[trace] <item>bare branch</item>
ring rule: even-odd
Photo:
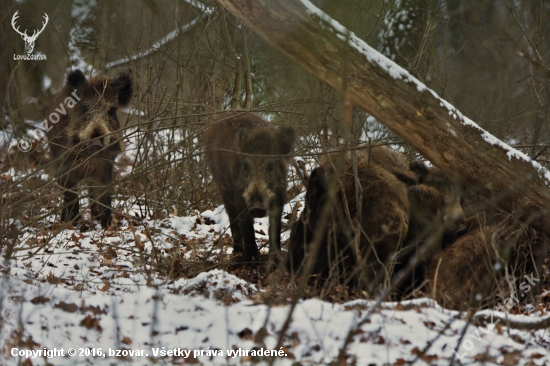
[[[245,27],[241,27],[241,32],[242,40],[241,38],[242,50],[242,60],[244,68],[244,76],[245,80],[246,94],[243,108],[246,110],[250,110],[253,96],[252,81],[250,65],[250,62],[248,54],[248,48],[247,44],[246,31]]]
[[[242,73],[241,62],[234,49],[230,38],[224,9],[220,6],[220,15],[221,31],[228,53],[228,54],[232,61],[235,69],[235,79],[231,101],[231,109],[239,109],[239,96],[241,87],[242,79]]]

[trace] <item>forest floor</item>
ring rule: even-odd
[[[186,363],[227,365],[275,361],[275,365],[326,364],[335,361],[349,332],[355,334],[347,348],[347,363],[361,365],[449,364],[454,355],[454,364],[542,365],[550,361],[548,331],[521,331],[509,329],[503,324],[466,324],[464,314],[443,309],[421,298],[402,303],[386,303],[371,312],[373,303],[348,292],[301,300],[297,303],[283,337],[278,332],[285,326],[291,307],[291,290],[296,285],[266,272],[263,264],[244,266],[233,256],[227,216],[222,206],[191,216],[170,216],[163,219],[141,218],[138,211],[130,211],[108,230],[101,229],[97,222],[84,219],[75,225],[56,222],[56,216],[44,218],[40,229],[26,228],[18,235],[16,252],[10,261],[2,263],[1,302],[1,364],[47,365],[178,364]],[[24,358],[24,350],[64,350],[64,356]],[[257,220],[255,228],[265,254],[267,220]],[[297,197],[285,207],[287,215],[302,196]],[[265,350],[276,353],[277,357],[264,357]],[[66,355],[70,347],[76,350],[75,357]]]

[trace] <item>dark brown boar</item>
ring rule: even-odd
[[[373,291],[392,274],[392,257],[400,248],[408,230],[409,216],[409,205],[407,197],[407,186],[396,177],[391,171],[380,165],[368,148],[357,152],[357,168],[359,181],[363,191],[360,210],[356,196],[356,183],[350,155],[345,158],[343,173],[336,178],[339,157],[337,153],[330,155],[322,161],[321,166],[312,172],[307,187],[305,207],[300,217],[293,226],[288,246],[287,265],[291,271],[298,273],[302,272],[305,260],[313,254],[314,245],[320,245],[317,254],[313,260],[313,270],[311,274],[327,279],[336,276],[335,280],[345,284],[352,284]],[[332,179],[337,179],[335,198],[331,203],[329,186]],[[322,219],[323,210],[329,210],[326,219]],[[314,244],[316,235],[321,240]]]
[[[396,272],[407,269],[412,258],[417,258],[413,268],[408,269],[409,274],[397,289],[402,294],[407,294],[424,282],[426,268],[431,262],[433,257],[439,253],[450,243],[465,233],[468,228],[463,224],[464,214],[460,202],[460,190],[457,185],[436,167],[426,167],[422,162],[415,162],[410,165],[410,171],[414,172],[419,182],[408,187],[408,198],[410,205],[410,217],[409,228],[403,249],[396,258]]]
[[[64,204],[61,217],[62,221],[74,221],[79,215],[79,197],[77,191],[77,184],[85,180],[92,181],[89,185],[89,195],[92,202],[91,209],[93,216],[100,221],[103,227],[108,227],[111,220],[111,187],[113,179],[113,166],[115,157],[122,152],[124,147],[116,112],[119,107],[127,106],[132,96],[133,86],[130,76],[122,74],[113,79],[105,76],[97,76],[87,79],[79,69],[69,73],[66,78],[66,84],[51,108],[47,135],[52,156],[57,183],[64,189]]]
[[[422,163],[411,163],[411,169],[418,176],[418,184],[410,185],[408,189],[408,197],[411,208],[411,215],[407,243],[424,242],[428,237],[438,243],[438,247],[443,248],[465,232],[467,228],[463,223],[465,217],[461,202],[461,188],[436,167],[427,167]]]
[[[403,154],[383,146],[366,146],[370,154],[370,160],[376,164],[383,167],[389,171],[400,181],[404,183],[408,186],[416,185],[419,183],[417,174],[412,170],[411,170],[409,162]]]
[[[395,273],[403,276],[397,290],[400,295],[406,295],[410,293],[424,281],[425,277],[425,267],[430,263],[433,256],[441,251],[442,247],[443,230],[444,226],[441,213],[444,206],[442,198],[438,190],[424,184],[419,184],[408,187],[408,199],[410,206],[410,210],[409,227],[402,250],[395,256]],[[411,262],[414,258],[416,262]]]
[[[540,263],[546,258],[545,239],[534,230],[517,221],[514,216],[496,207],[491,207],[485,198],[470,194],[465,202],[475,203],[475,207],[485,207],[469,217],[465,221],[468,231],[449,244],[447,248],[433,258],[427,269],[428,289],[439,304],[445,307],[461,310],[471,307],[483,307],[496,304],[499,298],[506,301],[512,297],[511,289],[524,279],[525,274],[530,277],[533,272],[542,273],[535,269],[536,262]],[[465,206],[466,212],[476,208]],[[525,289],[520,284],[520,291]],[[521,297],[529,294],[524,292]],[[519,291],[515,290],[517,298]]]
[[[249,262],[258,258],[259,253],[255,240],[253,219],[269,215],[269,250],[270,254],[280,251],[280,241],[282,208],[286,200],[288,158],[284,156],[292,153],[295,136],[293,128],[283,127],[276,129],[269,123],[256,114],[246,112],[232,111],[218,115],[205,132],[204,144],[207,161],[210,167],[213,179],[217,186],[229,217],[235,252],[244,253],[245,260]]]
[[[434,291],[433,295],[435,300],[444,307],[455,309],[460,309],[476,303],[476,295],[481,294],[485,297],[489,291],[493,292],[493,285],[496,281],[495,277],[496,273],[493,269],[497,255],[496,239],[497,231],[495,227],[475,224],[471,224],[470,230],[464,235],[459,238],[444,251],[434,257],[428,269],[429,289]]]
[[[461,186],[455,182],[436,166],[428,167],[419,162],[411,164],[411,168],[417,175],[419,183],[436,189],[439,195],[443,205],[440,209],[441,218],[448,232],[445,234],[452,236],[446,240],[452,241],[455,238],[453,230],[463,230],[465,227],[458,227],[465,218],[464,211],[461,204]]]

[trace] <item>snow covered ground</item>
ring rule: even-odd
[[[341,304],[312,299],[299,301],[293,312],[290,325],[279,344],[280,333],[289,315],[291,304],[267,305],[259,299],[263,289],[220,269],[204,269],[191,278],[181,275],[176,279],[168,275],[171,267],[178,267],[172,260],[215,263],[231,253],[227,216],[221,207],[192,216],[151,220],[125,217],[115,229],[103,231],[96,222],[82,222],[74,227],[59,225],[52,216],[49,230],[26,229],[17,246],[18,250],[11,263],[2,263],[1,302],[0,365],[83,365],[136,365],[193,363],[207,365],[268,364],[273,360],[275,365],[326,364],[336,360],[349,331],[354,331],[353,339],[347,348],[347,363],[361,365],[405,365],[417,360],[418,365],[448,365],[454,355],[456,364],[541,365],[549,363],[547,330],[528,332],[509,330],[500,323],[495,327],[491,323],[466,326],[463,315],[434,306],[414,306],[387,303],[369,314],[374,303],[361,299]],[[264,218],[255,224],[260,242],[265,242],[268,222]],[[163,260],[167,269],[165,274],[152,269],[162,267]],[[42,350],[50,351],[51,359],[38,354]],[[286,205],[289,213],[299,198]],[[454,352],[462,336],[461,346]]]
[[[329,364],[336,361],[349,334],[353,335],[345,350],[346,360],[338,364],[375,365],[447,365],[451,364],[520,365],[542,365],[550,363],[548,330],[522,331],[508,329],[503,322],[492,322],[489,316],[484,324],[466,324],[464,314],[446,310],[421,298],[404,304],[384,303],[376,309],[371,301],[358,299],[345,303],[332,303],[313,298],[299,301],[293,309],[291,301],[268,303],[262,296],[268,289],[238,277],[227,268],[232,252],[228,219],[222,206],[187,216],[171,215],[163,219],[143,218],[139,209],[120,199],[114,206],[124,214],[115,228],[104,230],[86,214],[85,219],[75,226],[60,224],[54,215],[43,218],[39,227],[22,227],[16,219],[9,221],[21,230],[10,262],[0,262],[0,365],[123,365],[180,364],[227,365],[252,364],[298,365]],[[355,48],[387,70],[391,76],[415,83],[419,92],[428,89],[407,72],[376,52],[305,0],[309,12],[338,31]],[[193,138],[171,130],[160,130],[151,139],[157,153],[169,155],[171,161],[183,158],[183,153],[162,148]],[[93,71],[79,47],[92,30],[84,25],[70,31],[71,64],[88,72]],[[198,18],[158,40],[149,50],[109,63],[108,68],[149,54],[195,24]],[[145,133],[136,129],[128,128],[126,160],[134,162]],[[81,26],[90,10],[90,3],[75,0],[71,9],[72,19]],[[264,218],[255,224],[258,242],[266,253],[268,222]],[[479,130],[486,141],[506,148],[511,156],[531,161],[523,155],[502,145],[484,130]],[[0,131],[0,147],[14,148],[18,146],[12,135]],[[440,100],[452,116],[473,127],[471,122],[445,101]],[[285,216],[295,211],[295,205],[304,198],[302,193],[285,207]],[[302,140],[310,153],[320,152],[318,141]],[[15,168],[9,168],[7,180],[23,178]],[[311,156],[304,159],[308,172],[315,162]],[[364,131],[361,141],[379,138]],[[52,82],[46,75],[43,84],[45,90]],[[128,165],[120,178],[132,173]],[[0,257],[4,258],[6,247],[0,247]],[[211,11],[203,8],[203,19]],[[548,172],[535,165],[545,177]],[[282,241],[289,237],[285,230]]]
[[[24,225],[12,218],[11,223],[20,230],[11,261],[0,263],[2,275],[0,283],[0,365],[136,365],[193,363],[207,365],[269,364],[282,365],[329,364],[337,360],[348,334],[353,334],[346,347],[346,364],[367,365],[432,365],[467,364],[508,365],[522,364],[543,365],[550,362],[550,339],[546,330],[534,331],[509,330],[502,322],[488,320],[483,324],[466,324],[465,315],[446,310],[431,302],[419,299],[403,304],[385,303],[375,309],[374,302],[358,299],[345,303],[333,303],[313,298],[300,300],[293,309],[291,299],[269,301],[270,277],[263,273],[264,281],[250,281],[263,267],[245,269],[253,275],[240,277],[233,260],[228,218],[222,206],[185,216],[170,215],[162,219],[145,218],[137,200],[118,196],[114,203],[118,225],[104,231],[97,222],[90,219],[89,210],[84,211],[84,218],[76,226],[59,223],[58,217],[42,208],[38,225]],[[125,163],[118,168],[120,177],[132,173],[131,164],[136,158],[136,140],[144,137],[129,130]],[[288,237],[288,219],[302,210],[303,192],[288,203],[283,214],[283,243]],[[268,218],[255,222],[257,241],[263,253],[267,253]],[[163,147],[167,137],[177,142],[186,136],[157,134]],[[307,171],[316,164],[312,156],[304,156]],[[11,168],[12,179],[23,179],[24,173]],[[43,182],[51,180],[46,174],[39,174]],[[87,200],[83,198],[82,207],[88,208]],[[176,152],[158,150],[163,154]]]

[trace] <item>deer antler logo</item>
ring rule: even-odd
[[[38,30],[34,30],[31,36],[27,35],[27,29],[23,32],[19,31],[19,26],[16,27],[16,20],[19,16],[17,10],[12,18],[11,24],[14,30],[19,33],[25,42],[25,51],[29,56],[33,51],[36,39],[42,32],[46,26],[49,20],[48,15],[44,12],[44,20],[43,24],[42,29]]]

